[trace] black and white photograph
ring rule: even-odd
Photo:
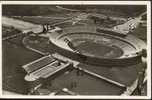
[[[151,97],[151,63],[150,65],[151,57],[151,23],[150,19],[151,15],[150,8],[151,6],[149,1],[129,1],[131,2],[110,1],[105,2],[99,1],[76,1],[57,2],[53,1],[39,1],[35,2],[29,1],[21,2],[2,2],[1,5],[1,73],[1,95],[5,98],[18,98],[22,97],[33,98],[96,98],[107,98],[146,98]]]

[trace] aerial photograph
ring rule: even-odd
[[[2,7],[2,69],[2,95],[24,95],[29,96],[33,95],[52,96],[125,96],[147,96],[147,5],[73,5],[61,5],[63,4],[53,5],[50,4],[46,5],[10,4],[3,4]]]

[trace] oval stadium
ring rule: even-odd
[[[76,56],[79,55],[83,57],[81,58],[86,58],[84,62],[91,63],[99,65],[105,64],[106,65],[114,65],[114,64],[119,66],[122,65],[129,65],[136,64],[140,62],[140,58],[142,49],[144,49],[146,45],[144,42],[137,38],[131,35],[130,35],[123,37],[119,36],[120,33],[116,33],[118,34],[118,36],[109,34],[107,33],[114,32],[111,30],[110,32],[108,29],[106,33],[103,33],[107,30],[104,30],[104,32],[98,32],[96,27],[92,28],[92,26],[75,26],[77,27],[67,28],[65,29],[63,33],[51,33],[50,40],[51,42],[61,49],[69,51],[70,53],[74,53]],[[70,41],[70,44],[67,42]],[[65,40],[68,39],[68,41]],[[53,36],[53,40],[52,38]]]

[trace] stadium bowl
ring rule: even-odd
[[[53,33],[50,39],[51,43],[54,44],[55,48],[61,49],[57,52],[61,53],[61,54],[74,59],[75,58],[81,62],[86,63],[98,65],[105,65],[126,66],[130,65],[137,64],[140,62],[141,62],[141,51],[146,48],[146,44],[141,40],[137,38],[130,34],[124,37],[108,34],[109,30],[106,32],[101,32],[86,30],[84,27],[84,30],[79,32],[79,30],[75,31],[75,29],[73,33],[70,33],[66,32],[61,34]],[[68,39],[70,42],[70,46],[69,43],[65,42],[65,39]],[[71,30],[68,32],[72,32],[72,29],[68,29]]]

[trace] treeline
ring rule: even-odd
[[[64,5],[66,6],[62,6],[70,9],[76,9],[90,11],[88,10],[92,11],[90,10],[94,11],[99,12],[99,13],[106,10],[108,11],[107,13],[111,11],[111,12],[115,12],[119,14],[123,14],[129,16],[136,16],[145,11],[146,11],[146,6],[144,5],[86,5],[88,6],[80,5],[69,5],[71,6]]]
[[[56,6],[51,6],[47,5],[43,6],[37,5],[3,5],[2,8],[2,15],[9,16],[35,16],[44,15],[48,15],[58,13],[64,13],[59,10],[54,7]]]
[[[60,13],[60,14],[63,13],[69,12],[69,11],[58,9],[54,6],[56,5],[3,5],[2,8],[2,13],[3,15],[12,16],[12,15],[15,16],[31,16],[46,15]],[[136,16],[141,13],[145,11],[146,11],[146,6],[142,5],[135,5],[137,6],[131,5],[65,5],[63,6],[62,4],[62,8],[63,7],[71,9],[75,9],[85,11],[92,12],[96,11],[94,12],[100,13],[105,12],[110,13],[115,12],[119,14],[122,14],[128,16]]]

